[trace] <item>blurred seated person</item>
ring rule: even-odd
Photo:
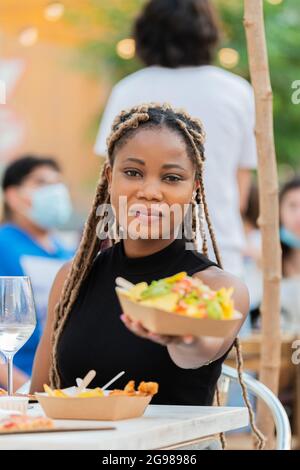
[[[298,176],[288,181],[282,188],[280,194],[280,235],[282,251],[282,274],[281,297],[282,330],[288,333],[300,334],[300,177]]]
[[[253,326],[255,326],[255,322],[259,314],[259,309],[262,297],[262,282],[261,259],[261,234],[257,222],[259,214],[259,199],[258,188],[255,182],[252,182],[249,194],[247,205],[243,214],[243,223],[246,241],[245,248],[243,252],[244,276],[244,280],[249,290],[251,319],[253,320]]]
[[[281,309],[281,329],[283,333],[300,334],[300,177],[295,177],[284,184],[280,192],[279,202],[280,206],[280,237],[282,253]],[[253,187],[251,190],[247,208],[244,215],[244,224],[248,245],[244,255],[245,275],[244,280],[250,292],[250,302],[251,316],[254,321],[256,326],[259,326],[259,310],[262,300],[263,291],[262,286],[261,255],[260,243],[261,245],[261,237],[259,229],[256,224],[259,212],[257,190]]]
[[[29,276],[31,280],[35,301],[37,317],[37,328],[29,340],[15,356],[14,385],[15,390],[21,386],[30,378],[34,355],[42,333],[46,317],[48,297],[52,283],[56,274],[63,264],[73,256],[73,251],[64,247],[54,230],[62,227],[68,220],[72,212],[72,206],[69,192],[63,181],[62,173],[58,164],[54,159],[30,155],[26,155],[14,161],[7,166],[2,177],[3,205],[3,221],[0,227],[0,276]],[[0,387],[7,387],[6,368],[0,360]]]

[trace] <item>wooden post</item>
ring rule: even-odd
[[[264,25],[263,6],[263,0],[244,0],[244,23],[246,34],[250,74],[255,96],[256,118],[256,138],[258,154],[258,180],[260,213],[258,221],[262,236],[263,299],[261,308],[262,320],[262,332],[260,380],[276,394],[278,394],[281,343],[280,336],[280,291],[281,269],[281,248],[279,238],[279,220],[278,183],[273,128],[273,98],[270,78]],[[258,403],[258,426],[268,439],[267,444],[269,448],[273,439],[274,425],[269,412],[263,404]]]

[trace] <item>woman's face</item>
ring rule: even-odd
[[[283,197],[280,208],[282,225],[296,236],[300,237],[300,188],[296,188],[288,191]]]
[[[191,202],[193,193],[197,186],[195,179],[195,168],[187,153],[186,145],[183,139],[177,133],[165,128],[153,129],[149,128],[139,131],[116,151],[113,168],[108,167],[107,174],[112,205],[116,213],[117,221],[130,238],[136,239],[140,238],[147,239],[167,238],[174,235],[182,222],[187,206]]]

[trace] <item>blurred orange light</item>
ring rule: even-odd
[[[60,19],[63,15],[65,10],[65,8],[63,4],[59,2],[53,2],[46,6],[44,12],[44,17],[49,21],[56,21]]]
[[[116,45],[117,53],[122,59],[124,59],[128,60],[133,58],[135,54],[135,43],[134,39],[127,38],[118,42],[117,47]]]
[[[19,41],[22,46],[27,47],[34,45],[37,42],[38,38],[38,31],[36,27],[27,27],[20,32],[19,37]]]
[[[239,53],[235,49],[229,48],[222,48],[221,50],[220,48],[218,55],[221,65],[227,68],[233,68],[238,64],[239,60]]]

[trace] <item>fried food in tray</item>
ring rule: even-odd
[[[107,396],[117,396],[115,395],[124,396],[152,396],[158,393],[158,384],[155,382],[146,382],[142,381],[138,387],[136,391],[135,386],[135,381],[131,380],[126,385],[123,390],[116,389],[109,392]],[[51,389],[48,385],[44,384],[44,390],[47,395],[51,397],[64,398],[74,398],[76,395],[76,398],[84,398],[105,397],[104,393],[101,388],[97,387],[96,389],[85,390],[80,393],[75,395],[71,395],[60,389]]]
[[[158,393],[158,384],[155,382],[146,382],[142,381],[139,385],[137,391],[135,388],[135,381],[131,380],[133,381],[129,381],[127,385],[125,386],[123,390],[116,389],[110,392],[109,395],[112,396],[152,396]]]
[[[71,395],[60,389],[51,389],[48,385],[44,384],[44,390],[47,395],[51,397],[66,398],[74,397],[74,395]],[[97,387],[97,388],[89,390],[85,390],[78,394],[76,394],[76,398],[86,398],[101,397],[105,396],[101,388]]]

